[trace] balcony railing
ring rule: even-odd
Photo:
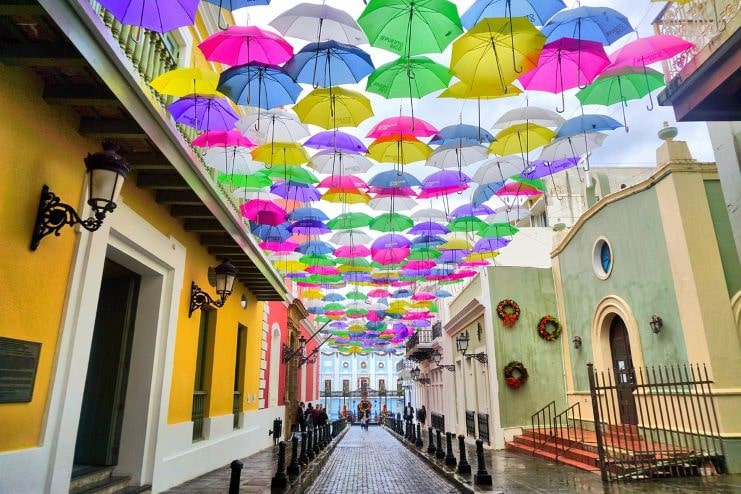
[[[429,345],[432,341],[432,330],[426,329],[428,330],[419,330],[407,340],[406,345],[406,350],[409,351],[415,347],[421,344],[427,344]]]
[[[192,440],[195,441],[203,440],[205,438],[203,429],[205,413],[205,407],[206,391],[194,391],[192,407],[192,415],[193,429]]]
[[[234,414],[233,423],[233,429],[239,429],[240,427],[239,420],[241,411],[241,392],[235,389],[233,400],[233,416]]]
[[[652,23],[656,34],[667,34],[677,36],[695,44],[694,48],[662,63],[667,83],[676,77],[687,64],[702,50],[729,27],[733,29],[738,28],[738,22],[733,21],[741,9],[741,3],[737,0],[695,0],[682,4],[669,2]]]

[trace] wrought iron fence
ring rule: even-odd
[[[473,411],[465,410],[466,426],[466,435],[472,437],[476,437],[476,423],[475,412]]]
[[[192,440],[195,441],[204,439],[203,428],[205,413],[205,401],[207,393],[204,391],[194,391],[192,407],[192,415],[193,429]]]
[[[541,446],[545,444],[552,433],[553,418],[557,415],[555,401],[551,401],[532,415],[531,416],[531,436],[535,442],[535,450],[533,453]]]
[[[445,432],[445,418],[443,414],[432,412],[431,415],[431,425],[433,428],[442,432]]]
[[[491,444],[490,438],[489,423],[489,414],[479,413],[477,415],[477,420],[479,432],[478,437],[480,439],[487,442],[487,444]]]
[[[565,410],[556,415],[553,419],[553,432],[556,451],[556,460],[576,445],[584,442],[584,431],[581,413],[580,403],[576,402]]]
[[[235,389],[233,400],[233,429],[238,429],[240,428],[239,424],[239,420],[241,411],[241,392]]]
[[[636,369],[631,372],[597,371],[588,363],[589,382],[601,474],[603,481],[699,475],[709,468],[721,473],[726,473],[724,448],[720,438],[719,425],[711,380],[704,364],[656,366]]]

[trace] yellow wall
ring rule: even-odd
[[[0,404],[0,423],[14,426],[0,428],[0,452],[37,446],[40,440],[57,343],[66,301],[71,265],[78,236],[72,228],[65,227],[60,237],[44,239],[37,251],[32,253],[28,248],[41,186],[46,183],[65,201],[78,208],[83,200],[84,155],[99,150],[99,143],[78,136],[78,116],[66,108],[47,105],[41,98],[43,87],[39,79],[29,70],[0,66],[0,102],[6,113],[5,123],[0,126],[0,202],[5,213],[0,219],[4,247],[0,252],[0,307],[4,320],[0,336],[42,342],[42,348],[32,403],[25,404]],[[168,421],[172,423],[190,421],[199,321],[199,313],[188,319],[191,280],[215,295],[207,282],[207,268],[218,263],[198,242],[197,235],[185,232],[179,221],[169,216],[167,209],[156,204],[151,192],[136,188],[134,180],[126,180],[122,194],[123,201],[164,235],[171,235],[185,246],[187,254],[184,278],[181,293]],[[258,394],[263,305],[238,282],[234,293],[217,315],[213,381],[208,415],[213,416],[231,413],[237,324],[241,323],[248,328],[244,393]],[[242,310],[239,302],[243,292],[248,298],[248,310]],[[256,402],[245,409],[257,409]]]

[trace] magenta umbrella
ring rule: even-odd
[[[597,42],[567,38],[561,38],[543,46],[537,67],[519,77],[519,81],[525,89],[547,91],[555,94],[560,92],[562,96],[562,104],[564,108],[555,110],[562,114],[565,110],[564,90],[577,87],[582,88],[593,81],[610,63],[602,44]]]
[[[421,199],[433,198],[445,196],[464,191],[468,189],[468,184],[460,184],[458,185],[447,186],[441,187],[432,187],[424,190],[419,194],[418,198]]]
[[[207,60],[233,66],[246,64],[252,62],[258,62],[270,65],[279,65],[289,60],[293,55],[293,47],[279,35],[259,28],[255,26],[230,26],[226,30],[214,33],[198,45]]]
[[[670,35],[656,35],[635,40],[625,45],[611,54],[610,57],[611,62],[610,69],[625,66],[640,67],[671,58],[695,46],[694,44],[681,38]]]
[[[378,138],[390,136],[409,135],[419,137],[430,137],[440,132],[433,125],[421,119],[407,116],[399,116],[385,119],[375,125],[367,135],[367,137],[374,138]]]
[[[243,216],[248,219],[259,224],[266,224],[272,226],[276,226],[285,222],[286,211],[274,203],[270,201],[259,199],[254,199],[242,204],[240,209]]]
[[[192,145],[198,147],[205,147],[209,148],[218,146],[225,147],[232,146],[253,147],[257,145],[236,130],[230,130],[228,131],[208,131],[201,134],[192,141]]]
[[[399,248],[407,248],[411,245],[411,241],[401,234],[395,233],[379,236],[371,245],[371,252],[374,253],[381,250]]]
[[[353,245],[351,246],[344,246],[340,247],[334,251],[335,257],[352,258],[367,257],[371,255],[371,251],[366,246],[362,245]]]
[[[404,260],[411,253],[409,248],[403,247],[405,248],[394,248],[375,251],[372,256],[372,259],[382,265],[397,264]]]
[[[299,244],[289,241],[280,242],[270,241],[259,242],[259,247],[263,249],[268,251],[286,253],[295,251],[296,248],[298,248]]]
[[[320,188],[337,188],[352,189],[369,188],[365,181],[358,177],[351,175],[332,175],[322,180],[317,186]]]

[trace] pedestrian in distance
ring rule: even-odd
[[[304,402],[300,402],[297,409],[296,414],[296,421],[298,425],[301,432],[305,432],[306,430],[305,406]]]
[[[423,404],[419,410],[418,408],[417,415],[417,421],[423,426],[425,425],[427,413],[424,405]]]
[[[308,403],[306,409],[304,413],[305,419],[305,425],[311,428],[314,424],[313,419],[313,415],[314,409],[312,404]]]
[[[409,401],[407,405],[404,409],[404,420],[407,421],[411,421],[414,419],[415,415],[415,411],[410,402]]]

